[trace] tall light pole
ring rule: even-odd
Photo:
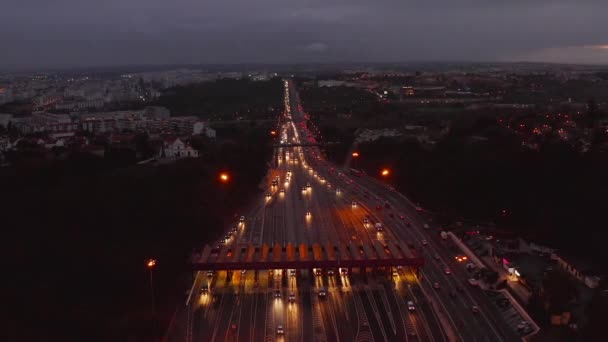
[[[357,160],[360,154],[358,154],[360,153],[356,151],[352,153],[352,157],[354,162],[353,165],[356,170],[357,167]]]
[[[152,310],[153,316],[155,313],[155,299],[153,281],[153,270],[156,265],[156,260],[154,259],[149,259],[146,264],[148,268],[150,277],[150,284],[151,298]]]

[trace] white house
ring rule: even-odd
[[[178,138],[172,138],[163,140],[163,145],[160,154],[161,157],[175,158],[179,158],[190,157],[194,158],[198,157],[198,151],[194,149],[188,144],[184,142]]]

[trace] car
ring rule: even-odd
[[[209,289],[209,286],[207,285],[203,285],[201,289],[202,294],[203,293],[207,293]]]
[[[364,224],[368,224],[369,223],[369,219],[368,218],[364,218],[363,221]]]
[[[232,236],[231,234],[226,234],[225,237],[226,240],[230,240]]]
[[[341,189],[340,188],[336,188],[336,194],[341,194]]]
[[[234,226],[232,229],[233,234],[234,233],[238,232],[238,227]]]
[[[331,276],[335,274],[335,273],[334,269],[331,269],[331,268],[327,270],[327,274]]]
[[[295,276],[296,274],[296,270],[294,269],[290,269],[289,272],[290,276]]]
[[[426,229],[430,229],[430,226],[429,225],[425,223],[424,225],[423,223],[423,228]]]
[[[246,221],[245,220],[245,216],[240,216],[240,217],[239,221],[242,222]]]
[[[295,295],[294,291],[293,293],[292,291],[289,295],[288,300],[290,303],[294,303],[296,298]]]
[[[427,240],[422,240],[421,242],[423,246],[426,246],[428,244]]]
[[[322,298],[326,297],[327,293],[325,288],[323,287],[319,289],[318,296]]]
[[[471,310],[472,310],[473,313],[479,313],[479,307],[477,306],[472,306]]]
[[[433,284],[433,288],[435,289],[439,289],[440,288],[440,284],[436,282]]]
[[[399,219],[404,220],[405,220],[405,216],[403,215],[399,215]]]
[[[308,189],[305,187],[303,187],[302,190],[302,192],[306,192]]]
[[[414,302],[410,300],[411,301],[407,301],[407,306],[409,311],[415,311],[415,307]]]
[[[450,268],[446,267],[444,270],[444,271],[446,275],[450,275],[451,273],[451,272]]]
[[[393,270],[392,272],[392,276],[394,277],[398,277],[399,275],[398,271],[397,270]]]
[[[275,298],[281,298],[281,291],[279,290],[275,290]]]
[[[469,279],[468,280],[469,284],[473,286],[477,286],[479,283],[479,281],[477,279],[471,278]]]
[[[356,201],[352,201],[352,204],[351,204],[353,208],[356,208],[357,206],[357,202]]]
[[[277,334],[280,335],[284,334],[284,329],[282,325],[278,325],[276,331]]]
[[[345,276],[348,275],[348,269],[344,268],[343,267],[340,271],[341,275]]]
[[[230,326],[231,330],[236,331],[238,329],[238,325],[236,323],[232,323]]]
[[[212,277],[214,273],[213,271],[207,271],[206,275],[208,276],[206,277]]]
[[[317,276],[321,276],[322,274],[322,270],[318,268],[316,269],[315,270],[315,275]]]
[[[310,217],[311,216],[311,212],[309,211],[306,212],[306,217]]]
[[[248,271],[244,269],[242,271],[241,269],[241,274],[244,274]]]
[[[279,192],[283,194],[285,193],[285,189],[282,188],[282,190],[281,188]]]
[[[311,187],[310,183],[307,183],[306,186],[307,189],[310,189]]]

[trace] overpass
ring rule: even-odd
[[[193,270],[257,270],[280,269],[308,269],[319,268],[323,269],[334,268],[363,269],[368,268],[407,266],[416,270],[424,264],[423,258],[414,254],[404,241],[380,241],[376,240],[370,244],[334,243],[321,244],[317,243],[296,245],[289,243],[285,246],[276,244],[272,247],[266,244],[260,246],[250,245],[213,247],[206,245],[198,259],[191,265]]]
[[[271,145],[275,148],[284,147],[296,147],[303,146],[301,147],[319,146],[336,145],[341,143],[339,142],[329,142],[325,143],[313,142],[305,142],[301,143],[291,143],[275,144]]]

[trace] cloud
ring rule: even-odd
[[[322,42],[313,42],[305,45],[299,46],[298,45],[298,50],[310,52],[324,52],[328,50],[329,49],[328,45]]]
[[[73,66],[162,63],[216,63],[357,61],[464,60],[510,60],[522,57],[555,59],[554,54],[564,60],[575,57],[574,49],[587,59],[608,63],[603,55],[595,50],[570,47],[601,46],[606,44],[608,1],[601,0],[350,0],[107,0],[4,0],[0,17],[1,67],[6,66]],[[551,53],[541,51],[551,49]]]

